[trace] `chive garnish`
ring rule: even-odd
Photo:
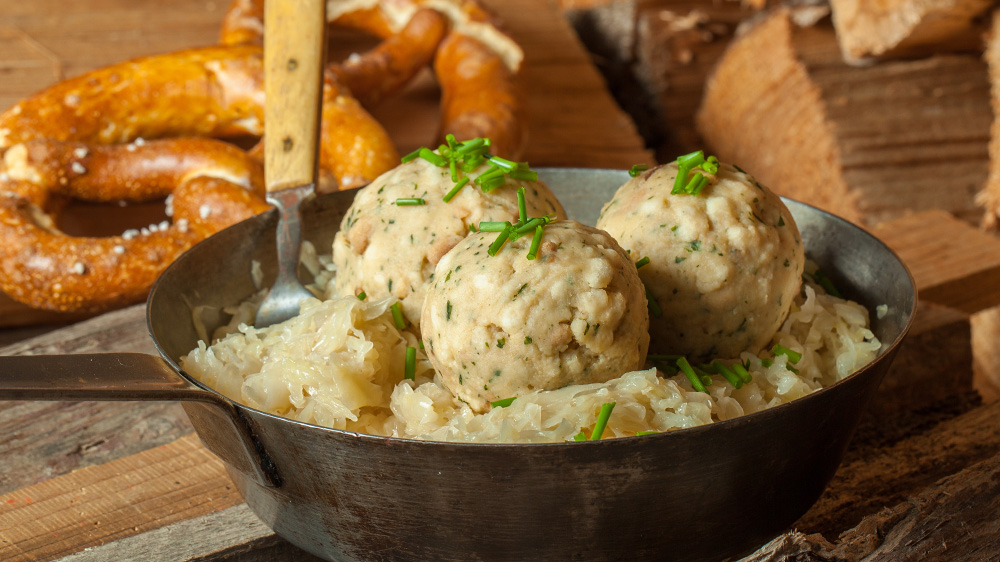
[[[743,381],[739,376],[719,360],[715,360],[712,365],[720,375],[722,375],[733,387],[738,389],[742,387]]]
[[[406,328],[406,322],[401,310],[400,302],[395,302],[390,308],[394,323],[397,329],[402,330]]]
[[[508,173],[509,177],[513,179],[524,181],[537,181],[538,175],[536,171],[528,169],[522,168],[518,168]]]
[[[680,357],[676,362],[677,366],[690,382],[695,390],[701,392],[707,392],[700,377],[695,372],[693,368],[685,357]]]
[[[527,213],[525,195],[525,190],[523,186],[517,188],[517,194],[519,217],[519,222],[524,223],[528,220]]]
[[[494,257],[506,242],[510,234],[512,225],[508,222],[505,222],[506,226],[498,235],[494,242],[490,244],[487,254]]]
[[[406,349],[404,371],[404,379],[415,380],[416,354],[416,348],[407,345]]]
[[[456,184],[443,198],[446,203],[451,201],[461,190],[470,180],[468,176],[461,178]]]
[[[771,350],[774,355],[784,355],[788,357],[788,361],[793,364],[797,364],[800,359],[802,358],[802,354],[788,348],[780,344],[775,344]]]
[[[645,288],[645,292],[648,303],[649,308],[654,317],[662,317],[662,310],[654,296],[651,293],[648,288]]]
[[[582,429],[579,433],[574,436],[574,441],[586,441],[587,439],[585,434],[583,430]]]
[[[442,167],[446,166],[448,162],[445,158],[435,153],[430,148],[423,147],[418,150],[419,157],[437,166]]]
[[[601,439],[606,427],[609,418],[616,404],[616,402],[603,403],[593,431],[590,438],[591,441],[596,441]]]
[[[421,149],[418,148],[412,152],[402,157],[401,160],[402,163],[406,163],[411,161],[417,158],[420,154]]]
[[[635,433],[635,436],[645,436],[654,434],[658,434],[660,432],[653,430],[643,430],[645,431],[640,431]]]
[[[628,172],[630,176],[634,178],[640,175],[640,174],[648,169],[648,164],[634,164]]]
[[[650,257],[646,256],[637,261],[635,265],[637,269],[642,267],[650,263]]]
[[[833,284],[829,277],[826,276],[822,271],[817,269],[812,275],[813,279],[830,295],[839,298],[843,297]]]
[[[538,225],[535,229],[535,233],[534,233],[527,257],[528,260],[532,260],[536,259],[542,238],[544,229],[543,225]]]
[[[747,370],[745,366],[741,363],[736,363],[732,365],[732,369],[740,378],[744,383],[748,383],[752,381],[752,377]]]
[[[358,299],[362,301],[366,300],[367,295],[366,295],[365,291],[362,290],[357,296]]]
[[[700,150],[678,157],[677,162],[678,172],[670,194],[685,194],[698,195],[709,182],[709,178],[694,170],[701,170],[709,174],[714,174],[718,171],[719,163],[716,157],[710,155],[706,161],[703,151]],[[691,172],[695,172],[692,177]]]
[[[491,407],[498,407],[503,408],[511,405],[516,398],[517,397],[510,397],[500,400],[494,401],[490,403]]]
[[[396,198],[395,202],[397,206],[411,206],[426,205],[426,201],[421,198]]]
[[[484,221],[479,224],[478,228],[480,232],[501,232],[505,230],[511,224],[508,222]]]

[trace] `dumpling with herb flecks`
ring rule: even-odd
[[[677,183],[678,162],[652,168],[624,184],[604,207],[597,223],[630,252],[634,261],[649,261],[637,270],[650,295],[650,351],[656,353],[685,355],[703,360],[714,357],[735,358],[743,351],[758,352],[779,328],[800,288],[805,259],[800,235],[792,216],[779,197],[737,167],[725,164],[691,168]],[[673,193],[675,184],[699,187],[692,192]]]
[[[517,189],[524,186],[527,211],[534,216],[565,217],[565,211],[547,186],[541,181],[521,180],[505,176],[500,185],[484,193],[474,180],[491,168],[487,160],[469,172],[460,172],[461,177],[469,177],[469,182],[446,202],[444,198],[457,186],[447,165],[443,167],[422,158],[417,158],[383,174],[366,187],[359,190],[336,235],[333,244],[333,261],[337,270],[333,292],[343,295],[354,295],[363,292],[373,298],[393,296],[400,300],[404,315],[416,327],[419,321],[426,285],[441,257],[470,233],[470,226],[483,221],[516,221],[519,215]]]
[[[490,402],[518,396],[537,390],[553,390],[573,384],[601,383],[643,366],[648,345],[648,316],[643,288],[636,271],[627,254],[607,233],[573,221],[559,221],[543,226],[535,259],[527,259],[534,237],[529,233],[506,243],[490,256],[490,246],[496,243],[498,232],[480,232],[468,236],[440,260],[427,293],[420,323],[425,352],[447,389],[477,412],[485,411]]]

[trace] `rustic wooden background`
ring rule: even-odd
[[[499,12],[528,54],[525,72],[531,98],[531,164],[623,167],[705,148],[748,169],[778,191],[846,215],[884,239],[912,269],[921,294],[917,322],[832,483],[815,507],[789,530],[746,560],[996,560],[1000,547],[1000,402],[996,402],[996,308],[1000,303],[1000,243],[990,228],[992,171],[997,162],[990,145],[994,97],[991,50],[992,2],[969,0],[859,2],[808,0],[769,1],[583,0],[544,1],[486,1]],[[308,557],[274,536],[245,508],[217,460],[201,446],[176,403],[14,403],[0,409],[0,560],[303,560]],[[225,2],[89,0],[68,4],[47,0],[25,3],[0,0],[0,108],[58,79],[127,58],[213,42]],[[0,299],[1,354],[152,350],[139,306],[85,320],[37,314]],[[422,143],[427,124],[436,120],[436,88],[427,76],[380,115],[402,148]],[[857,28],[869,46],[842,39]],[[916,15],[904,30],[892,13]],[[877,5],[886,12],[866,15],[856,6]]]

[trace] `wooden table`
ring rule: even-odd
[[[920,289],[921,302],[916,323],[833,482],[815,507],[790,530],[751,556],[751,560],[778,560],[785,556],[811,560],[994,560],[1000,523],[1000,403],[984,404],[973,386],[969,314],[1000,303],[1000,243],[944,213],[931,211],[888,223],[877,231],[910,265]],[[242,503],[217,459],[200,445],[179,405],[162,403],[42,403],[6,402],[0,410],[0,560],[305,560],[309,557],[273,535]],[[212,43],[225,2],[128,0],[91,0],[68,4],[54,0],[17,3],[6,0],[0,35],[0,108],[57,79],[129,57]],[[615,107],[601,80],[555,6],[530,0],[490,1],[528,53],[524,71],[529,91],[532,138],[527,158],[533,164],[622,167],[651,159],[629,119]],[[76,353],[102,351],[156,352],[146,332],[141,305],[66,325],[62,328],[10,328],[0,333],[10,343],[0,354]],[[423,109],[391,129],[402,148],[425,142],[424,130],[413,123],[435,121],[434,85],[425,79],[389,114],[401,114],[406,107]],[[0,301],[0,325],[34,326],[41,321],[68,322],[68,318],[37,315]]]

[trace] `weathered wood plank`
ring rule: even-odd
[[[240,504],[242,500],[230,481],[220,460],[201,445],[196,436],[191,435],[162,446],[100,465],[90,467],[0,496],[0,560],[48,560],[149,530],[192,519]]]
[[[311,562],[320,560],[274,535],[269,528],[256,517],[244,503],[213,513],[95,547],[61,558],[60,562],[103,562],[109,560],[145,560],[161,562],[184,561],[221,562],[227,561],[254,562]]]

